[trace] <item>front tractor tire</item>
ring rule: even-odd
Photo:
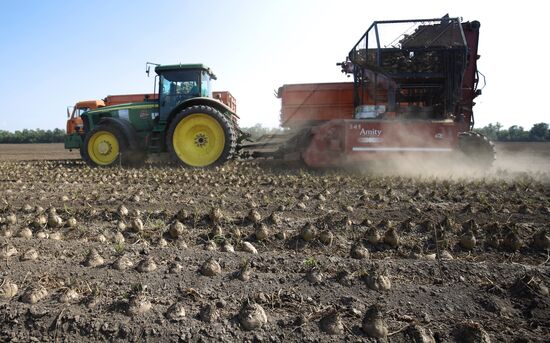
[[[105,167],[116,165],[121,163],[121,156],[127,152],[127,143],[125,137],[116,129],[108,125],[99,125],[92,130],[86,135],[83,146],[81,149],[81,155],[87,164],[94,167],[98,166]]]
[[[459,135],[459,150],[463,155],[467,166],[482,170],[487,170],[491,168],[496,158],[496,153],[494,145],[486,136],[475,132],[464,132]]]
[[[236,134],[232,125],[228,117],[211,106],[198,105],[189,107],[177,114],[170,124],[167,136],[167,145],[169,153],[174,160],[181,165],[188,167],[207,167],[222,164],[233,157],[235,152],[236,142]]]

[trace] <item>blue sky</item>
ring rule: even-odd
[[[254,1],[250,0],[222,1],[125,1],[14,1],[0,0],[0,63],[1,67],[0,92],[4,99],[0,112],[0,130],[14,130],[28,128],[64,128],[66,108],[79,100],[98,99],[113,94],[152,92],[154,79],[145,75],[145,61],[165,64],[178,63],[204,63],[211,67],[218,77],[213,89],[231,91],[236,98],[242,127],[260,123],[266,126],[277,126],[280,102],[274,96],[274,90],[286,83],[333,82],[348,80],[334,64],[343,59],[373,20],[439,17],[446,13],[481,22],[479,68],[487,77],[487,85],[475,108],[477,126],[498,121],[507,127],[516,123],[529,129],[534,122],[550,122],[550,107],[545,102],[546,90],[543,85],[550,76],[544,59],[550,49],[542,40],[549,31],[540,2],[526,1],[511,4],[485,1],[394,1],[390,2],[302,0]],[[535,50],[534,57],[523,60],[528,48]]]

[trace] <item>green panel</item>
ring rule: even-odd
[[[64,145],[65,149],[80,149],[83,143],[82,139],[80,135],[76,133],[73,133],[73,134],[65,136],[65,140]]]
[[[130,120],[133,125],[137,131],[151,131],[155,125],[154,118],[158,116],[159,109],[157,105],[153,107],[144,107],[134,108],[130,110]]]
[[[154,125],[154,114],[157,113],[158,115],[158,107],[156,106],[146,105],[148,106],[139,106],[120,108],[116,110],[110,112],[113,117],[118,118],[124,119],[130,121],[132,125],[138,132],[147,131],[151,131]]]
[[[90,129],[93,129],[97,124],[101,118],[105,117],[120,118],[130,121],[134,127],[138,132],[145,131],[151,131],[154,126],[154,119],[158,114],[158,103],[143,102],[141,103],[134,103],[118,105],[100,108],[100,109],[89,111],[85,114],[90,118]]]

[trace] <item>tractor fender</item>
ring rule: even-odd
[[[239,117],[233,111],[232,109],[223,103],[215,99],[207,97],[196,97],[184,101],[174,108],[174,109],[170,114],[167,122],[170,123],[173,118],[179,113],[186,108],[197,105],[202,105],[209,106],[223,113],[227,112],[234,116]]]
[[[137,133],[135,129],[129,121],[123,119],[110,117],[104,117],[99,120],[99,124],[106,124],[111,125],[117,129],[124,135],[128,142],[128,146],[130,150],[138,150],[139,146]]]

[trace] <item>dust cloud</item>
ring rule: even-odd
[[[465,163],[465,157],[459,153],[452,156],[428,155],[418,156],[402,155],[390,160],[373,161],[359,167],[352,167],[356,171],[369,174],[392,176],[402,176],[420,178],[432,178],[458,180],[479,179],[503,179],[503,180],[529,177],[550,183],[550,143],[542,142],[512,142],[510,143],[495,143],[496,159],[491,168],[487,168],[479,165]]]
[[[492,169],[499,169],[511,172],[540,173],[550,173],[550,143],[544,142],[519,142],[515,143],[496,143],[497,154],[497,158]]]

